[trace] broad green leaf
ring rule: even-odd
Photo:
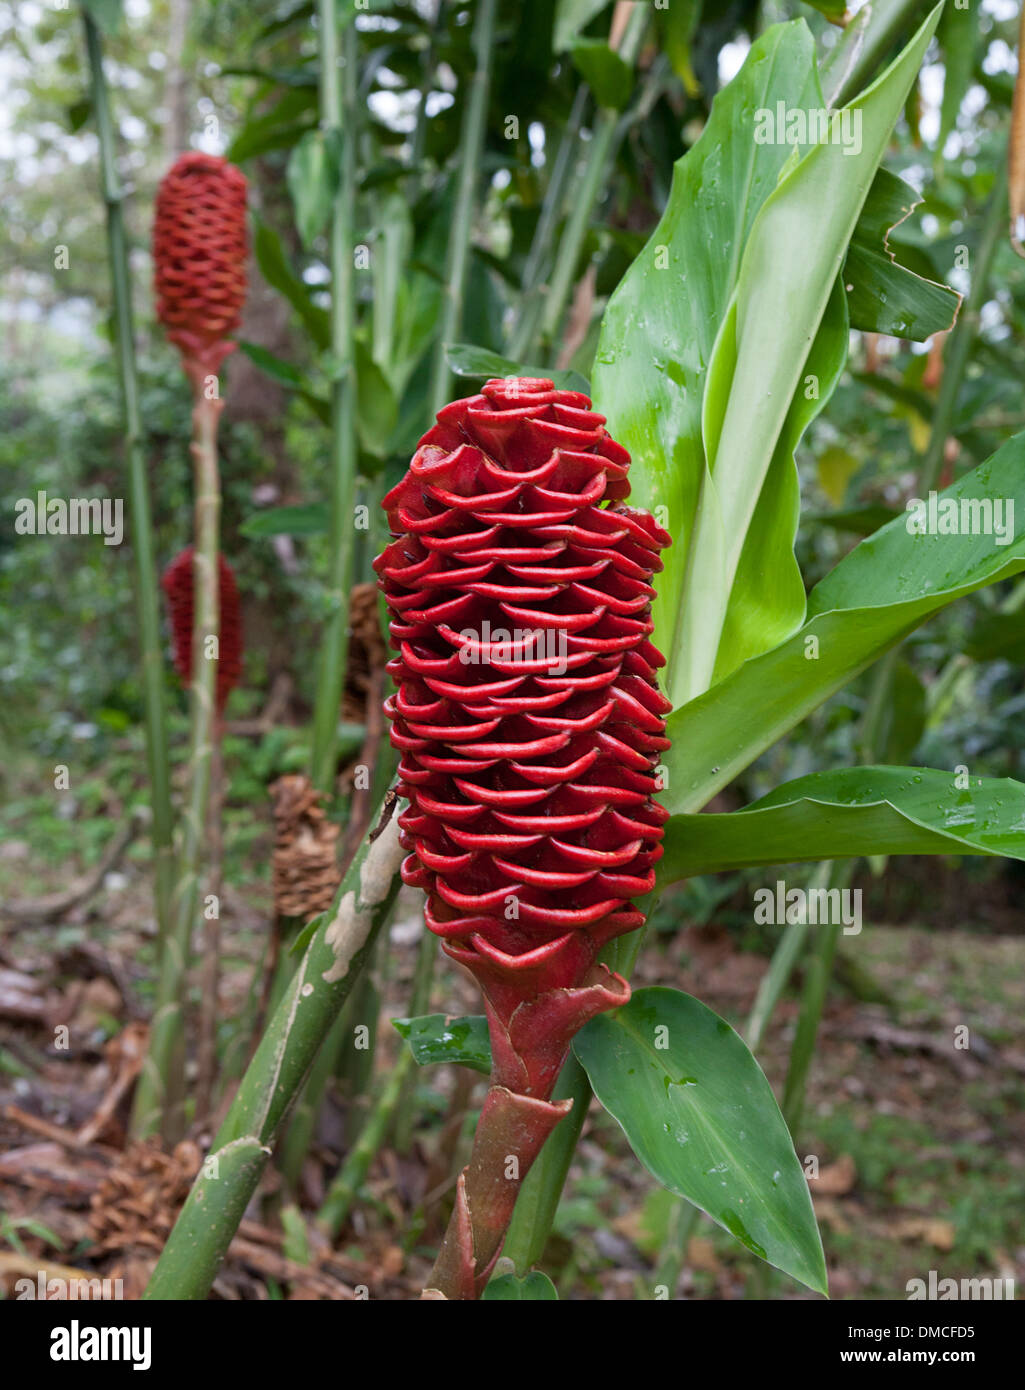
[[[1025,570],[1025,434],[1018,434],[989,459],[938,496],[958,502],[998,498],[1014,504],[1014,525],[1004,546],[992,535],[911,535],[907,515],[900,516],[857,545],[811,593],[807,623],[781,646],[752,659],[710,692],[673,712],[666,730],[673,743],[665,758],[663,803],[673,812],[698,811],[743,769],[820,704],[935,613],[959,597]]]
[[[514,1274],[501,1275],[490,1280],[482,1295],[482,1301],[558,1301],[558,1294],[552,1281],[542,1271],[532,1271],[520,1278]]]
[[[906,218],[921,200],[911,187],[884,169],[878,171],[853,234],[842,277],[848,289],[848,308],[852,327],[924,342],[935,333],[950,330],[956,317],[962,296],[948,286],[926,279],[898,262],[888,236]]]
[[[748,867],[877,855],[914,854],[995,855],[1025,860],[1025,785],[1009,779],[971,778],[968,787],[959,787],[954,771],[869,765],[817,773],[791,781],[739,812],[673,816],[667,824],[665,857],[658,867],[665,883],[689,876]]]
[[[610,0],[557,0],[553,34],[553,50],[556,54],[564,52],[571,47],[574,40],[580,33],[608,4]]]
[[[304,322],[318,348],[326,351],[330,342],[330,322],[328,313],[314,304],[308,288],[289,263],[277,234],[263,220],[255,219],[254,253],[264,278],[288,300]]]
[[[452,344],[445,350],[451,370],[455,375],[474,379],[501,378],[511,376],[537,377],[552,380],[556,387],[590,394],[590,385],[585,377],[573,371],[518,364],[489,350],[465,344]]]
[[[260,538],[276,535],[307,536],[327,534],[330,528],[328,507],[324,502],[280,507],[254,513],[239,528],[241,534],[249,538]]]
[[[669,692],[676,704],[683,699],[675,671],[680,664],[674,646],[688,553],[704,468],[701,419],[707,365],[736,285],[743,249],[761,206],[771,194],[792,151],[786,144],[756,144],[753,138],[754,112],[774,109],[779,101],[804,112],[820,105],[812,37],[803,21],[773,27],[757,40],[739,74],[716,97],[702,136],[675,167],[670,198],[661,221],[612,296],[604,316],[593,376],[595,404],[608,418],[610,433],[632,453],[631,502],[654,512],[672,534],[654,604],[655,644],[670,657]],[[759,625],[765,625],[765,610],[777,601],[784,609],[783,627],[773,623],[765,639],[778,641],[802,618],[803,593],[796,565],[789,554],[780,573],[772,568],[772,594],[760,608]],[[796,477],[789,477],[777,491],[777,504],[786,508],[790,542],[797,504]]]
[[[444,1063],[465,1065],[486,1075],[491,1072],[491,1052],[487,1021],[484,1016],[452,1017],[441,1013],[411,1018],[393,1019],[392,1024],[405,1040],[418,1066]]]
[[[308,250],[327,223],[339,184],[340,166],[340,154],[338,142],[320,129],[306,132],[290,154],[287,166],[286,179],[295,210],[297,226],[303,246]]]
[[[632,68],[601,39],[578,39],[573,43],[571,52],[574,64],[592,90],[596,101],[601,106],[622,111],[629,101],[633,87],[634,77]]]
[[[742,1039],[726,1022],[693,997],[666,987],[638,989],[626,1006],[594,1018],[576,1037],[572,1046],[600,1102],[621,1125],[636,1155],[661,1184],[700,1208],[756,1255],[818,1292],[827,1292],[825,1263],[806,1178],[769,1083]]]
[[[687,561],[686,582],[674,636],[677,647],[671,698],[693,698],[785,634],[779,628],[794,616],[792,603],[781,609],[778,623],[751,647],[752,630],[732,631],[728,620],[734,609],[744,614],[765,573],[743,563],[748,540],[770,529],[775,553],[779,554],[788,524],[792,544],[797,518],[784,507],[769,510],[761,493],[771,470],[795,465],[779,453],[791,410],[819,374],[807,351],[832,304],[835,324],[838,276],[855,224],[938,19],[937,7],[889,69],[846,109],[834,113],[827,141],[812,146],[799,162],[789,164],[778,186],[763,203],[744,249],[735,296],[715,344],[702,406],[702,433],[706,459]]]

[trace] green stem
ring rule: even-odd
[[[571,1053],[553,1090],[552,1100],[572,1099],[573,1107],[567,1116],[556,1126],[523,1183],[503,1245],[503,1256],[511,1259],[521,1276],[541,1260],[549,1236],[573,1155],[588,1111],[592,1093],[587,1075]]]
[[[831,978],[836,950],[843,930],[840,924],[818,926],[812,954],[808,964],[796,1034],[791,1051],[785,1084],[782,1110],[791,1133],[796,1133],[801,1123],[808,1076],[826,996]],[[829,881],[830,888],[842,888],[849,882],[856,860],[846,860],[834,865]]]
[[[449,345],[457,341],[461,324],[473,226],[474,194],[479,174],[484,141],[497,0],[479,0],[472,42],[476,65],[465,110],[460,143],[460,161],[446,257],[445,290],[428,402],[431,416],[436,415],[449,398],[450,376],[446,353]]]
[[[273,1144],[313,1062],[361,970],[395,898],[403,851],[399,843],[397,821],[388,814],[351,864],[331,906],[306,946],[302,961],[262,1039],[197,1180],[174,1227],[144,1296],[148,1299],[203,1300],[263,1172]],[[242,1153],[246,1159],[225,1170],[223,1160]]]
[[[572,209],[560,242],[541,319],[542,339],[550,345],[554,342],[574,285],[576,269],[592,213],[604,187],[609,168],[625,127],[617,111],[602,107],[594,122],[583,177],[574,194]],[[618,53],[631,68],[635,64],[650,18],[646,5],[635,5]]]
[[[945,345],[942,377],[934,411],[929,442],[921,468],[919,485],[924,495],[935,488],[939,479],[958,395],[963,381],[971,347],[977,334],[995,254],[1003,232],[1007,195],[1007,175],[1006,160],[1000,160],[975,255],[975,264],[972,270],[970,288],[957,322]]]
[[[524,267],[521,283],[522,297],[518,316],[510,340],[509,354],[514,361],[523,363],[528,357],[534,344],[544,306],[543,274],[548,261],[558,220],[562,213],[579,143],[580,129],[589,91],[585,84],[578,88],[557,152],[542,202],[541,210]]]
[[[431,991],[437,958],[438,938],[425,927],[419,942],[410,1008],[410,1017],[419,1017],[429,1012]],[[412,1082],[403,1087],[396,1122],[395,1147],[400,1154],[408,1154],[411,1149],[415,1116],[416,1087],[414,1073]]]
[[[91,79],[91,93],[100,151],[102,189],[106,210],[114,317],[114,334],[125,424],[124,453],[128,477],[137,612],[140,637],[147,762],[152,817],[151,832],[155,863],[155,909],[161,940],[168,936],[173,875],[173,832],[164,695],[164,664],[160,641],[159,608],[149,490],[141,447],[143,434],[138,390],[130,280],[120,185],[115,165],[114,134],[104,73],[101,35],[88,12],[83,15]]]
[[[677,1201],[671,1213],[666,1237],[654,1275],[654,1287],[665,1286],[671,1299],[675,1291],[686,1260],[690,1241],[700,1213],[699,1209],[682,1198]]]
[[[330,556],[327,595],[329,614],[321,641],[313,720],[311,778],[316,788],[329,795],[334,791],[339,713],[348,649],[348,605],[351,586],[357,465],[355,426],[353,219],[357,130],[357,38],[354,22],[348,24],[343,33],[344,65],[339,64],[337,0],[317,0],[320,49],[320,100],[324,133],[337,139],[342,150],[339,186],[332,210],[329,238],[332,282],[331,315],[331,349],[332,357],[330,485]]]
[[[358,1195],[374,1157],[383,1142],[402,1096],[405,1082],[411,1071],[412,1053],[403,1045],[396,1061],[390,1071],[376,1104],[367,1118],[359,1137],[333,1181],[317,1218],[318,1225],[334,1239],[346,1222],[353,1203]]]
[[[760,1047],[767,1027],[799,957],[808,933],[808,922],[798,921],[787,925],[780,938],[765,975],[761,981],[747,1024],[746,1032],[749,1049],[755,1054]],[[824,883],[828,875],[828,863],[824,874],[821,867],[819,873]]]
[[[159,1128],[167,1140],[179,1139],[183,1130],[182,1083],[184,1060],[184,1000],[192,935],[198,920],[200,878],[206,841],[215,725],[217,661],[207,644],[219,634],[218,555],[220,496],[217,456],[217,428],[222,402],[197,393],[193,410],[193,439],[195,531],[193,585],[192,681],[190,691],[190,744],[188,770],[188,798],[183,817],[182,841],[172,904],[173,930],[164,941],[148,1053],[136,1089],[133,1123],[136,1136],[153,1135]]]

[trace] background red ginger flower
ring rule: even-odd
[[[228,340],[238,327],[246,295],[247,226],[246,221],[247,182],[240,169],[217,156],[191,151],[179,157],[162,181],[157,193],[153,237],[153,253],[157,315],[186,359],[214,374],[234,345]]]
[[[656,671],[665,660],[649,641],[652,576],[671,537],[647,513],[625,506],[629,455],[609,435],[585,394],[555,389],[548,379],[489,380],[479,395],[447,405],[421,440],[405,478],[383,500],[395,538],[375,563],[390,612],[391,644],[400,654],[388,664],[399,691],[386,704],[393,744],[401,751],[399,792],[411,802],[400,818],[404,881],[426,891],[425,921],[450,955],[473,971],[484,992],[492,1038],[495,1083],[525,1097],[548,1098],[574,1032],[597,1012],[626,1002],[629,986],[595,961],[604,943],[644,922],[631,900],[652,890],[666,813],[652,798],[669,703],[657,688]],[[543,643],[505,645],[498,630],[552,634]]]
[[[216,706],[218,714],[222,712],[231,691],[240,681],[242,666],[242,625],[239,593],[232,569],[222,555],[218,555],[220,631],[219,635],[216,692]],[[161,582],[168,600],[173,640],[175,669],[187,686],[192,680],[193,597],[194,593],[194,551],[191,546],[176,557],[166,569]]]

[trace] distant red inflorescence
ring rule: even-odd
[[[513,378],[489,381],[479,395],[447,405],[419,444],[406,477],[383,500],[395,538],[374,564],[391,613],[391,644],[400,654],[388,664],[399,691],[385,704],[400,760],[400,792],[411,803],[400,819],[404,881],[426,891],[425,919],[449,955],[473,971],[484,993],[491,1031],[495,1082],[523,1096],[547,1099],[573,1035],[592,1015],[625,1002],[630,988],[596,961],[603,945],[644,922],[631,900],[651,891],[667,813],[653,799],[669,703],[657,688],[656,672],[665,660],[649,641],[653,575],[670,537],[647,512],[627,507],[629,454],[611,438],[585,394],[555,388],[548,379]]]
[[[222,712],[231,691],[240,681],[242,666],[242,626],[239,594],[233,571],[223,555],[218,555],[220,631],[219,635],[216,692],[216,705],[218,713]],[[194,550],[190,547],[177,556],[166,569],[161,582],[168,600],[173,638],[175,668],[185,685],[192,683],[192,659],[194,575]]]
[[[187,362],[214,374],[235,345],[228,339],[238,328],[246,293],[247,230],[246,219],[247,185],[241,170],[219,157],[194,151],[181,155],[164,178],[157,193],[153,238],[153,252],[157,314]]]

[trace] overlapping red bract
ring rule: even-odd
[[[214,374],[234,345],[229,339],[238,327],[246,293],[247,230],[246,225],[247,183],[240,169],[219,157],[194,151],[181,155],[164,178],[157,193],[153,237],[153,253],[157,315],[185,358]]]
[[[495,1082],[521,1095],[547,1098],[574,1032],[593,1015],[630,997],[626,983],[595,962],[606,942],[643,924],[631,900],[652,890],[666,813],[652,798],[669,703],[657,688],[656,671],[665,661],[650,642],[651,580],[670,537],[648,513],[627,507],[629,454],[610,437],[587,397],[540,379],[489,380],[481,394],[446,406],[419,445],[405,479],[383,500],[395,538],[375,563],[391,614],[391,644],[400,654],[388,665],[399,691],[387,703],[394,745],[401,751],[399,792],[411,802],[401,817],[404,880],[427,891],[426,920],[451,956],[473,970],[484,992],[491,1027]],[[485,628],[562,633],[563,674],[553,672],[561,654],[525,641],[512,647],[486,639]]]
[[[241,676],[243,647],[240,599],[233,571],[223,556],[218,555],[220,625],[216,693],[216,706],[218,713],[222,712],[231,691],[238,683]],[[168,600],[173,638],[175,668],[184,683],[190,684],[192,676],[193,601],[194,589],[194,550],[191,546],[177,556],[166,569],[161,582]]]

